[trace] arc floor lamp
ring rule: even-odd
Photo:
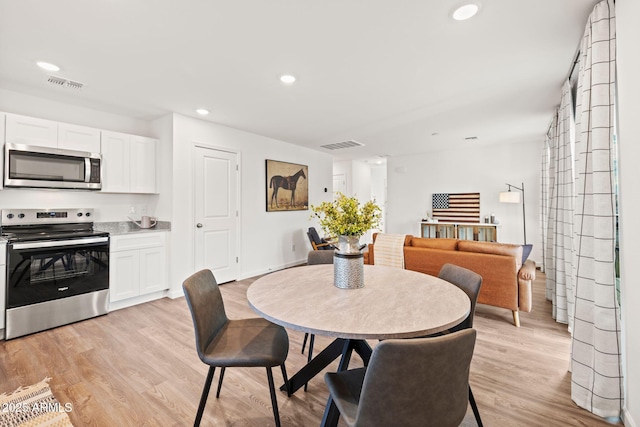
[[[506,183],[508,187],[508,191],[504,192],[500,192],[499,201],[503,203],[520,203],[520,192],[515,191],[511,192],[512,188],[522,192],[522,201],[523,217],[524,239],[524,244],[527,245],[526,238],[526,218],[525,214],[524,183],[521,183],[521,187]]]

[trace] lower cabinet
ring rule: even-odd
[[[6,267],[5,263],[6,257],[6,244],[1,242],[0,247],[0,339],[4,339],[5,317],[5,311],[6,279]]]
[[[147,233],[136,233],[125,235],[111,236],[110,253],[110,301],[114,302],[136,297],[168,289],[166,250],[166,232],[151,232]]]

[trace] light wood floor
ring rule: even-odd
[[[8,341],[0,341],[0,393],[37,382],[49,376],[52,390],[61,403],[72,403],[73,411],[69,414],[74,426],[192,426],[207,369],[196,356],[192,323],[184,298],[174,300],[164,299],[117,311],[101,317]],[[610,424],[577,407],[570,399],[570,375],[567,370],[571,342],[565,326],[555,323],[550,316],[550,304],[544,298],[544,275],[539,273],[534,288],[534,310],[530,313],[521,313],[521,328],[512,326],[512,314],[507,310],[479,305],[475,320],[478,336],[470,380],[485,426],[605,426]],[[202,426],[273,426],[273,421],[265,370],[261,368],[227,370],[220,400],[215,399],[214,390],[210,396]],[[279,391],[278,402],[283,426],[319,426],[328,393],[320,375],[309,383],[308,392],[301,390],[290,398]],[[256,317],[246,302],[246,290],[252,279],[221,286],[229,318]],[[303,333],[289,331],[291,347],[286,365],[290,376],[306,363],[306,355],[300,354]],[[316,349],[330,343],[329,339],[317,336]],[[355,355],[350,367],[361,366],[362,362]],[[279,370],[273,369],[277,384],[281,382]],[[469,415],[464,425],[476,425]]]

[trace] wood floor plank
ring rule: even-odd
[[[0,393],[9,392],[21,386],[35,383],[50,375],[52,390],[61,403],[72,403],[73,409],[69,416],[76,427],[145,426],[185,426],[193,423],[207,370],[196,354],[192,320],[184,298],[163,299],[116,311],[100,317],[0,343]],[[569,365],[570,338],[565,325],[557,324],[551,317],[550,303],[544,299],[544,274],[539,273],[534,285],[534,307],[532,313],[520,313],[521,328],[513,327],[511,311],[478,304],[474,322],[478,333],[470,380],[485,426],[612,426],[608,422],[579,408],[571,401]],[[216,374],[202,422],[202,426],[274,426],[265,368],[229,368],[226,373],[220,399],[215,398]],[[318,426],[329,394],[320,374],[309,383],[307,392],[300,390],[290,398],[278,391],[277,401],[283,426]],[[256,317],[247,302],[246,291],[255,278],[220,286],[229,318]],[[289,377],[305,364],[307,356],[300,353],[304,333],[289,330],[290,350],[286,364]],[[331,338],[316,336],[316,352],[331,342]],[[277,387],[282,383],[280,369],[273,370]],[[475,426],[470,410],[463,426]],[[355,355],[350,367],[362,366],[362,361]],[[338,368],[335,361],[326,371]]]

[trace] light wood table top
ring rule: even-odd
[[[470,300],[464,292],[456,286],[439,278],[408,270],[372,265],[364,265],[365,287],[357,289],[341,289],[334,286],[333,264],[323,264],[286,269],[266,275],[254,282],[247,291],[249,305],[261,316],[284,327],[309,333],[348,339],[381,339],[418,337],[446,330],[464,320],[470,312]]]

